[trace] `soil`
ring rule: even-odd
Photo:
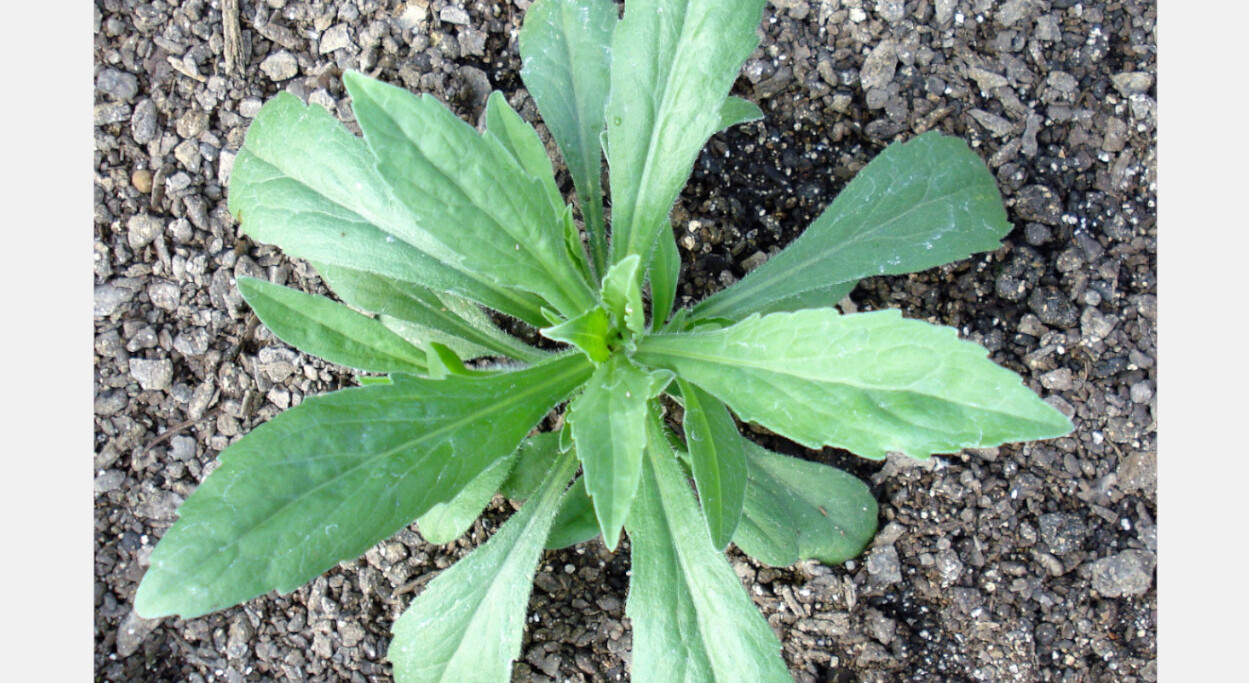
[[[1045,0],[770,0],[762,27],[763,43],[745,66],[734,92],[763,106],[765,119],[715,136],[672,214],[686,265],[680,300],[691,303],[730,283],[800,234],[848,179],[887,144],[934,128],[969,140],[997,175],[1014,229],[999,250],[917,275],[865,279],[842,305],[852,309],[900,308],[907,316],[955,326],[1074,420],[1076,431],[1066,438],[917,461],[870,463],[831,449],[814,453],[754,428],[762,442],[784,452],[844,467],[869,481],[881,507],[881,533],[864,556],[841,567],[765,568],[731,550],[733,566],[784,645],[784,657],[798,681],[1156,681],[1156,15],[1154,3]],[[528,120],[539,118],[517,75],[516,31],[528,2],[419,0],[95,1],[95,660],[97,681],[389,681],[389,626],[429,578],[485,539],[512,510],[500,497],[464,540],[433,547],[411,528],[287,596],[269,595],[197,620],[142,620],[132,612],[133,595],[152,548],[222,448],[304,397],[354,384],[350,374],[282,345],[257,324],[232,284],[235,275],[256,275],[314,292],[326,292],[312,268],[240,237],[224,201],[231,162],[260,103],[284,89],[351,120],[340,72],[353,68],[446,101],[466,120],[478,122],[489,90],[502,89]],[[516,681],[627,680],[631,629],[623,614],[630,560],[596,542],[544,555],[537,579]]]

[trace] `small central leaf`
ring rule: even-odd
[[[594,307],[572,319],[551,327],[541,329],[540,334],[549,339],[570,344],[580,349],[595,363],[601,363],[607,360],[610,355],[608,344],[610,336],[610,315],[600,307]]]

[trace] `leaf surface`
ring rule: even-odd
[[[238,277],[237,284],[241,294],[260,319],[279,339],[304,352],[337,364],[363,371],[383,373],[398,372],[425,374],[428,365],[424,352],[409,343],[376,320],[322,296],[316,296],[254,278]]]
[[[657,330],[665,326],[674,306],[681,269],[681,256],[674,235],[670,229],[658,233],[654,256],[648,275],[650,285],[652,305],[652,327]]]
[[[645,326],[645,316],[640,287],[639,272],[640,258],[635,255],[627,258],[612,266],[604,276],[601,289],[601,298],[604,304],[613,315],[619,325],[637,334],[643,333]]]
[[[626,608],[634,629],[632,672],[637,683],[768,682],[793,682],[782,657],[779,640],[755,607],[723,554],[713,547],[704,521],[683,473],[654,418],[648,426],[650,436],[638,496],[627,526],[631,544],[632,573]]]
[[[896,309],[842,316],[833,309],[810,309],[797,312],[754,316],[723,330],[651,335],[638,347],[637,360],[653,367],[666,367],[725,402],[741,419],[753,421],[810,448],[836,446],[871,459],[883,459],[890,450],[918,458],[1004,443],[1056,437],[1071,432],[1071,422],[1022,384],[1018,376],[988,360],[985,348],[959,339],[954,329],[902,318]]]
[[[746,99],[730,95],[724,102],[721,108],[717,133],[733,126],[762,119],[764,115],[763,111],[754,103]]]
[[[611,316],[602,308],[597,306],[576,317],[554,326],[540,330],[541,334],[549,339],[570,344],[582,350],[594,363],[601,363],[607,360],[610,354],[607,344]]]
[[[668,214],[706,140],[722,126],[721,110],[743,62],[757,47],[763,0],[639,0],[629,3],[612,39],[611,92],[607,109],[607,136],[612,198],[613,224],[612,260],[616,263],[633,254],[642,256],[644,269],[649,267],[657,235],[669,226]]]
[[[742,438],[732,417],[722,404],[704,391],[682,380],[678,380],[685,407],[683,426],[697,490],[714,546],[722,551],[729,543],[740,518],[747,485],[747,469]]]
[[[433,506],[416,520],[420,534],[426,541],[438,545],[449,543],[466,533],[490,502],[502,483],[506,480],[517,460],[515,452],[494,462],[470,482],[451,500]]]
[[[561,496],[575,469],[576,459],[567,453],[558,460],[535,497],[510,518],[491,539],[433,579],[393,626],[394,638],[387,655],[394,664],[396,680],[468,683],[497,683],[511,681],[511,665],[520,652],[525,617],[534,574]]]
[[[829,565],[838,565],[859,555],[876,534],[878,507],[867,486],[853,475],[828,466],[775,453],[743,439],[749,473],[742,515],[732,540],[741,550],[755,559],[775,567],[790,566],[807,559],[815,559]]]
[[[798,239],[737,282],[694,306],[694,318],[721,317],[736,321],[752,314],[834,306],[864,277],[915,272],[963,259],[974,253],[996,249],[1010,228],[995,180],[978,155],[962,140],[932,131],[904,143],[891,145],[864,167]]]
[[[522,61],[521,77],[560,149],[574,182],[589,238],[595,270],[600,275],[606,271],[607,248],[602,205],[602,156],[600,136],[605,126],[605,110],[610,82],[611,35],[617,23],[617,11],[611,0],[536,0],[527,10],[517,42]]]
[[[379,171],[386,177],[412,218],[397,235],[406,239],[413,234],[430,234],[454,254],[455,266],[488,277],[500,285],[536,293],[569,318],[594,305],[594,296],[565,249],[562,220],[539,180],[526,173],[496,137],[483,136],[430,95],[419,96],[350,71],[343,78],[353,101],[353,108],[367,144],[377,158]]]
[[[179,510],[180,517],[152,552],[151,565],[136,595],[136,610],[149,619],[174,613],[190,618],[245,601],[268,591],[290,592],[341,561],[355,558],[437,504],[449,501],[492,463],[512,452],[548,410],[589,377],[591,365],[579,354],[571,354],[525,370],[482,378],[454,377],[434,381],[395,373],[388,384],[374,384],[310,398],[256,429],[220,454],[220,464]]]
[[[509,289],[484,276],[453,267],[456,256],[428,234],[413,227],[413,219],[375,168],[375,160],[363,140],[353,135],[319,105],[306,105],[290,93],[281,93],[265,104],[247,131],[245,142],[234,162],[228,195],[229,210],[239,220],[241,231],[259,241],[278,245],[288,255],[326,264],[366,271],[434,290],[453,292],[533,324],[541,324],[540,301],[535,295]]]
[[[496,138],[525,172],[540,181],[555,211],[562,211],[565,204],[555,180],[551,163],[545,148],[533,127],[514,110],[500,91],[494,91],[489,96],[486,109],[487,135]]]
[[[662,389],[672,374],[655,375],[635,365],[622,354],[616,353],[599,366],[581,394],[571,402],[566,420],[570,425],[577,455],[583,465],[587,491],[592,498],[602,533],[609,550],[615,550],[636,491],[641,471],[642,452],[646,442],[645,424],[648,400]]]

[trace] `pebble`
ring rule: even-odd
[[[1084,523],[1078,515],[1063,513],[1050,513],[1041,516],[1038,521],[1040,536],[1053,555],[1064,556],[1079,550],[1087,537],[1087,529]]]
[[[150,620],[144,619],[131,610],[119,625],[116,636],[117,655],[123,659],[136,653],[143,642],[160,623],[159,619]]]
[[[154,241],[163,231],[164,225],[161,221],[147,214],[136,214],[127,223],[127,240],[130,247],[135,250],[140,249]]]
[[[1088,305],[1081,314],[1080,322],[1082,337],[1088,343],[1093,343],[1105,339],[1117,324],[1118,320],[1115,316],[1102,314],[1097,308]]]
[[[130,118],[131,113],[131,109],[128,104],[120,103],[109,103],[96,106],[93,111],[94,115],[94,125],[98,127],[108,125],[124,122]]]
[[[1148,380],[1144,380],[1135,383],[1131,386],[1129,395],[1131,400],[1135,403],[1140,404],[1148,403],[1153,396],[1154,392],[1151,384]]]
[[[860,80],[864,91],[878,87],[882,87],[891,82],[895,74],[898,62],[896,44],[891,40],[886,39],[876,46],[865,60],[860,72]]]
[[[461,25],[467,25],[471,22],[468,14],[464,9],[452,5],[448,5],[441,10],[439,14],[441,21],[452,24]]]
[[[131,134],[136,143],[145,144],[155,139],[157,135],[157,113],[155,104],[149,99],[145,99],[136,104],[131,119]]]
[[[1008,120],[1002,117],[987,111],[978,108],[968,111],[969,115],[974,119],[982,126],[996,137],[1003,138],[1010,134],[1014,130],[1014,125]]]
[[[354,47],[349,34],[349,28],[347,24],[338,24],[326,30],[322,35],[318,48],[321,54],[327,54],[337,50]]]
[[[1077,322],[1077,312],[1075,306],[1068,299],[1064,293],[1056,288],[1047,286],[1035,288],[1028,299],[1029,307],[1045,325],[1060,328],[1067,328],[1074,327]]]
[[[136,76],[130,73],[111,68],[107,68],[100,71],[96,79],[96,89],[118,101],[124,102],[132,99],[138,94],[138,80]]]
[[[280,81],[289,79],[297,75],[299,70],[297,58],[287,50],[282,50],[267,57],[260,65],[261,70],[271,81]]]
[[[118,489],[125,481],[125,476],[124,472],[114,469],[110,469],[98,475],[94,481],[94,492],[97,497]]]
[[[866,561],[866,566],[873,583],[880,585],[891,585],[898,582],[902,579],[898,553],[895,546],[889,545],[875,548],[868,557]]]
[[[141,193],[146,195],[151,191],[153,178],[151,171],[144,169],[140,169],[133,172],[131,178],[131,182],[135,189]]]
[[[169,454],[173,459],[181,462],[185,462],[194,459],[196,452],[196,443],[194,438],[189,436],[180,435],[174,437],[170,442],[170,447]]]
[[[1135,71],[1115,74],[1111,76],[1112,85],[1125,97],[1147,93],[1153,83],[1153,76],[1147,72]]]
[[[875,6],[876,12],[879,16],[890,24],[894,24],[901,20],[905,15],[905,4],[904,0],[876,0]]]
[[[1005,27],[1010,27],[1014,25],[1028,13],[1031,0],[1007,0],[1001,6],[995,16],[996,21],[1001,25]]]
[[[1042,375],[1040,380],[1043,387],[1052,391],[1066,391],[1073,388],[1073,374],[1071,370],[1067,368],[1060,368]]]
[[[147,289],[148,296],[154,306],[163,310],[170,311],[174,311],[178,308],[180,300],[180,289],[178,285],[172,282],[165,280],[156,279],[151,282]]]
[[[134,296],[134,290],[106,284],[94,287],[93,310],[95,317],[100,318],[112,315],[121,305],[132,300]]]
[[[936,21],[940,25],[948,24],[952,18],[957,4],[957,0],[935,0],[935,5],[934,9]]]
[[[1120,597],[1143,594],[1148,591],[1152,583],[1152,577],[1156,562],[1156,554],[1143,550],[1126,550],[1117,554],[1097,560],[1091,567],[1092,583],[1093,588],[1105,597]]]
[[[129,362],[130,374],[144,390],[157,391],[168,389],[172,381],[173,373],[172,363],[169,359],[151,360],[132,358]]]
[[[208,331],[202,327],[194,327],[179,333],[175,338],[173,342],[174,349],[186,356],[191,357],[199,356],[207,352],[210,344],[210,337]]]
[[[1029,185],[1017,192],[1015,198],[1014,209],[1017,216],[1022,220],[1042,223],[1047,225],[1056,226],[1061,223],[1062,205],[1056,193],[1048,187],[1043,185]]]

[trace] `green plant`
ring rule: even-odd
[[[288,592],[416,521],[428,541],[445,543],[465,532],[497,491],[525,503],[490,540],[429,583],[396,624],[389,654],[398,680],[507,681],[520,645],[529,588],[541,551],[598,537],[615,551],[623,530],[630,538],[633,569],[627,607],[634,628],[633,680],[790,680],[775,635],[755,609],[722,552],[732,542],[760,562],[781,566],[812,558],[834,565],[858,555],[875,534],[877,507],[864,484],[839,470],[770,452],[739,435],[733,413],[812,449],[833,445],[876,460],[895,450],[914,457],[1067,434],[1071,423],[953,330],[902,318],[895,310],[842,316],[833,306],[864,276],[914,272],[997,247],[1009,228],[993,178],[965,143],[930,132],[881,152],[793,244],[725,290],[672,315],[680,262],[668,214],[705,140],[720,129],[763,116],[754,104],[727,95],[742,64],[757,46],[763,0],[631,0],[621,20],[611,0],[537,0],[528,11],[519,41],[525,82],[560,149],[575,185],[583,228],[560,193],[538,134],[496,92],[489,98],[481,134],[436,101],[349,72],[344,78],[364,139],[354,136],[324,110],[281,93],[258,114],[235,161],[228,202],[246,234],[310,261],[345,305],[255,279],[239,278],[239,290],[276,336],[310,354],[366,372],[361,386],[307,399],[228,448],[154,551],[134,604],[142,616],[200,616],[274,590]],[[547,352],[504,333],[484,306],[573,348]],[[562,430],[531,435],[544,416],[568,399]],[[611,240],[605,226],[601,178],[604,151],[611,179]],[[682,406],[681,435],[665,422],[665,406]]]

